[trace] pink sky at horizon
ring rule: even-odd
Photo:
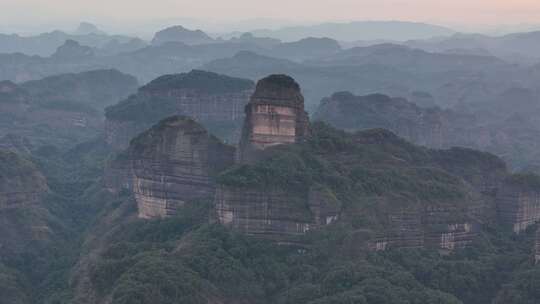
[[[302,22],[360,20],[401,20],[448,24],[477,25],[481,24],[500,25],[530,23],[540,23],[540,0],[358,0],[243,0],[154,0],[150,1],[114,0],[0,0],[0,20],[5,23],[12,22],[29,22],[55,19],[70,20],[86,20],[90,19],[143,20],[178,17],[187,17],[215,21],[226,21],[259,18],[271,18],[293,20]]]

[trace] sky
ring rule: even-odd
[[[230,27],[255,26],[269,26],[313,23],[327,21],[382,20],[398,20],[423,22],[465,28],[540,23],[540,0],[264,0],[94,0],[0,0],[0,29],[24,25],[65,25],[75,23],[82,20],[127,28],[134,25],[149,25],[163,23],[169,20],[184,20],[208,29],[216,29],[225,24]]]

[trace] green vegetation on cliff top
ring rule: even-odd
[[[194,93],[214,95],[236,93],[251,89],[255,86],[252,81],[198,70],[194,70],[188,73],[177,74],[161,76],[144,86],[140,88],[139,93],[131,96],[123,101],[106,109],[106,118],[113,120],[143,122],[150,123],[154,123],[164,118],[177,113],[177,101],[171,98],[167,98],[155,96],[146,96],[144,92],[165,92],[184,89],[193,91]]]
[[[223,173],[218,179],[221,184],[231,187],[246,187],[264,189],[281,189],[287,191],[306,191],[312,186],[323,185],[333,191],[337,197],[344,201],[352,202],[359,198],[368,196],[377,197],[385,196],[404,205],[420,203],[426,205],[463,204],[468,193],[468,189],[463,180],[462,176],[482,174],[482,170],[490,170],[486,166],[490,165],[497,169],[500,165],[498,158],[475,151],[456,149],[441,151],[431,150],[409,144],[389,131],[378,129],[349,134],[332,128],[322,123],[314,123],[312,127],[312,136],[305,142],[297,145],[281,146],[265,151],[261,161],[254,164],[236,166]],[[460,171],[458,176],[445,169],[450,162],[454,165],[453,171]],[[476,161],[485,158],[483,162]]]

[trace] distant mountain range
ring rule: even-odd
[[[423,49],[427,51],[434,52],[474,51],[477,52],[481,51],[490,53],[496,56],[507,60],[528,63],[537,63],[540,59],[540,31],[515,33],[497,37],[478,34],[455,34],[449,37],[439,38],[435,38],[424,40],[415,40],[404,43],[411,47]]]
[[[451,35],[456,32],[449,28],[430,24],[398,21],[359,21],[347,23],[326,23],[310,26],[305,26],[287,27],[276,30],[256,30],[251,32],[256,36],[269,37],[279,39],[285,41],[293,41],[302,39],[308,37],[325,37],[343,41],[374,40],[386,40],[403,41],[415,39],[426,39],[434,37]]]
[[[122,51],[122,45],[135,45],[142,48],[146,43],[138,38],[121,35],[110,35],[100,30],[94,25],[82,22],[79,26],[73,33],[70,33],[58,30],[33,36],[23,36],[16,34],[4,34],[0,33],[0,53],[22,53],[28,55],[49,56],[53,54],[59,46],[63,45],[68,40],[73,40],[90,47],[104,49],[105,51],[109,49],[113,51],[115,50]]]

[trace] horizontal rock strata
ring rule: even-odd
[[[214,198],[215,186],[211,176],[216,172],[231,165],[234,160],[234,148],[224,144],[210,134],[199,124],[190,118],[175,116],[164,120],[132,141],[127,151],[122,153],[108,168],[108,183],[113,190],[126,189],[133,193],[138,206],[140,218],[161,218],[175,215],[177,208],[181,206],[186,202]]]
[[[510,226],[514,232],[518,233],[524,231],[530,226],[540,221],[540,184],[536,185],[536,177],[525,175],[523,176],[516,176],[508,178],[502,185],[497,194],[497,209],[500,221],[504,224]]]

